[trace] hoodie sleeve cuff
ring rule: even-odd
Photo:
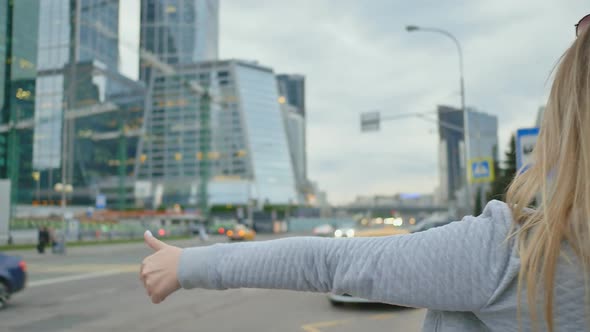
[[[212,258],[213,251],[211,249],[212,245],[205,247],[196,247],[183,249],[181,255],[177,273],[178,281],[183,289],[202,288],[211,289],[212,285],[210,275],[210,261]]]

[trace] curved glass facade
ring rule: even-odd
[[[142,0],[141,34],[141,47],[154,54],[162,61],[169,64],[189,64],[200,61],[217,59],[218,53],[218,34],[219,0]],[[149,70],[147,64],[142,66],[142,78],[147,82]]]
[[[285,128],[278,100],[278,92],[275,77],[272,71],[242,63],[236,63],[236,78],[242,110],[245,120],[245,127],[247,143],[249,147],[255,182],[256,197],[266,204],[288,204],[297,202],[295,191],[294,173],[291,162]]]
[[[146,118],[147,130],[141,153],[145,158],[139,161],[139,180],[151,182],[150,188],[161,187],[162,197],[155,201],[193,205],[197,200],[197,187],[204,174],[210,179],[207,193],[210,205],[246,205],[251,200],[273,205],[296,203],[294,172],[291,162],[284,122],[278,102],[278,95],[274,74],[270,69],[238,61],[217,61],[177,67],[178,75],[156,76],[152,106]],[[203,98],[187,87],[190,81],[209,88],[214,96],[213,101]],[[209,168],[203,174],[203,167]]]
[[[25,200],[31,197],[30,188],[34,186],[32,160],[33,138],[33,131],[31,126],[8,129],[5,125],[10,122],[20,123],[33,121],[35,109],[35,104],[37,65],[37,25],[39,14],[39,0],[24,0],[22,1],[0,1],[0,58],[3,67],[0,71],[0,87],[2,87],[2,97],[0,97],[1,116],[0,145],[2,143],[0,161],[0,177],[10,178],[13,182],[12,191],[13,199]]]

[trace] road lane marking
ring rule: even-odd
[[[395,316],[395,315],[391,313],[388,313],[384,314],[376,314],[368,317],[369,319],[374,320],[386,320],[391,318]]]
[[[104,271],[102,272],[95,272],[89,273],[70,276],[57,277],[55,278],[40,280],[27,283],[28,288],[51,285],[56,284],[73,281],[85,280],[125,273],[120,271]]]
[[[90,292],[82,293],[63,298],[62,302],[71,302],[83,300],[87,298],[93,298],[96,296],[104,295],[108,295],[117,292],[117,288],[111,288],[109,289],[99,290]]]
[[[301,326],[301,329],[307,332],[323,332],[319,329],[321,328],[328,327],[332,327],[341,325],[345,325],[351,322],[349,321],[351,320],[335,320],[331,321],[327,321],[314,323],[306,324]]]
[[[29,271],[31,274],[40,273],[80,273],[99,272],[110,271],[133,272],[139,272],[139,264],[72,264],[70,265],[53,265],[33,266],[29,266]]]

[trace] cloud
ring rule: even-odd
[[[569,1],[566,7],[562,1],[523,0],[416,2],[383,0],[362,1],[352,0],[311,0],[289,1],[263,0],[221,0],[221,57],[255,60],[280,72],[305,74],[307,81],[308,139],[309,176],[327,190],[331,201],[338,203],[349,201],[359,194],[391,194],[401,191],[431,192],[438,184],[438,136],[435,125],[418,119],[409,119],[384,123],[380,133],[361,134],[359,128],[359,113],[369,110],[379,110],[386,114],[435,110],[437,104],[459,105],[458,57],[453,44],[442,36],[424,33],[408,33],[403,29],[407,23],[438,27],[452,31],[461,42],[464,50],[467,104],[499,117],[500,149],[507,147],[510,134],[520,127],[533,125],[538,107],[545,101],[548,85],[547,80],[554,65],[573,38],[573,24],[590,9],[583,0]]]

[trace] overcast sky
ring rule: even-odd
[[[442,28],[454,33],[463,46],[465,61],[466,104],[499,117],[500,148],[504,151],[510,136],[518,127],[533,126],[538,108],[545,102],[552,67],[574,38],[574,24],[590,10],[588,0],[488,0],[444,1],[361,0],[221,0],[220,21],[220,57],[256,60],[280,73],[298,73],[306,76],[307,89],[308,159],[309,177],[327,191],[331,203],[349,202],[358,195],[393,194],[400,192],[432,192],[438,184],[438,136],[435,124],[418,119],[407,119],[384,123],[380,133],[361,134],[359,128],[360,112],[379,109],[385,114],[435,110],[438,103],[459,106],[458,60],[455,45],[443,36],[429,33],[407,33],[403,28],[408,24]]]

